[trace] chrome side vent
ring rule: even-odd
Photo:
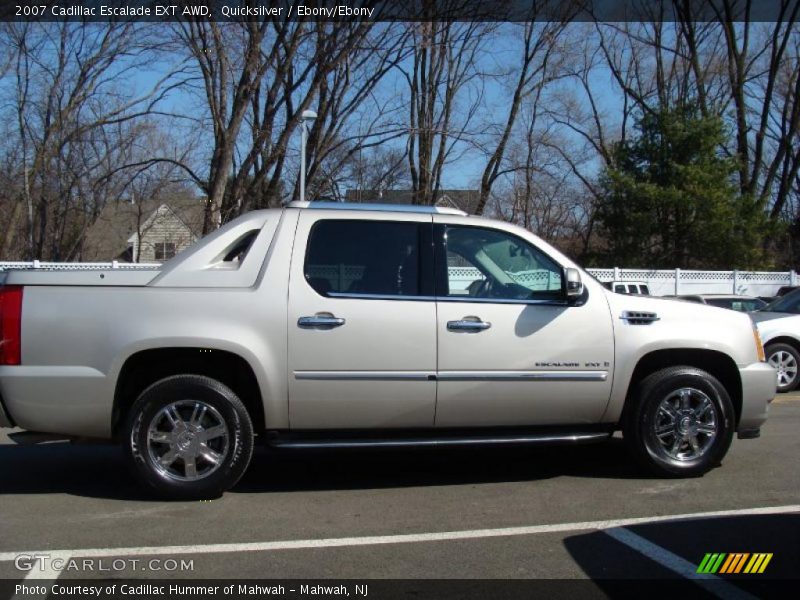
[[[647,325],[659,320],[658,313],[637,311],[623,311],[620,318],[632,325]]]

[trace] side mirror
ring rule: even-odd
[[[566,295],[568,299],[572,299],[580,297],[583,293],[584,289],[579,270],[574,268],[568,268],[565,270],[566,284]]]

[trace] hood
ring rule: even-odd
[[[691,321],[708,320],[718,324],[750,323],[749,314],[715,306],[672,298],[663,298],[651,296],[623,295],[606,290],[606,294],[615,317],[622,311],[640,311],[656,313],[661,321],[668,317],[672,319],[687,319]]]
[[[748,314],[728,309],[681,300],[640,296],[624,296],[609,291],[606,295],[615,329],[615,340],[622,356],[629,352],[642,356],[649,352],[677,348],[713,350],[730,356],[737,365],[746,365],[758,361],[756,346],[753,339],[753,323]]]
[[[754,322],[759,323],[773,320],[777,319],[790,318],[798,317],[799,315],[788,313],[775,312],[763,311],[754,311],[749,313]]]
[[[800,315],[787,313],[761,312],[750,314],[756,323],[763,342],[766,343],[772,339],[786,336],[791,337],[796,339],[800,338]]]

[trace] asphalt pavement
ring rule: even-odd
[[[762,578],[798,578],[800,553],[800,395],[782,395],[773,404],[759,440],[735,440],[723,465],[701,478],[672,480],[648,477],[630,460],[620,439],[594,446],[570,447],[384,451],[257,451],[244,479],[222,498],[208,502],[167,502],[153,499],[131,480],[118,447],[57,442],[21,447],[0,436],[0,578],[59,577],[59,581],[107,576],[110,562],[119,558],[112,576],[145,578],[372,579],[389,578],[582,579],[602,588],[604,580],[648,578],[686,578],[708,553],[772,553]],[[14,558],[27,552],[81,559],[77,566],[34,574],[18,568]],[[719,576],[738,591],[747,587],[740,576]],[[164,561],[191,561],[183,571]]]

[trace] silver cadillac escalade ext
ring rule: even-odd
[[[776,389],[776,371],[766,363],[758,334],[747,315],[714,307],[612,293],[550,245],[516,226],[441,208],[319,203],[293,203],[282,209],[251,212],[231,222],[154,271],[9,271],[0,292],[0,425],[65,436],[114,439],[123,446],[137,477],[163,495],[188,498],[217,496],[235,484],[248,466],[257,434],[270,445],[287,448],[602,442],[620,429],[636,458],[663,476],[699,476],[720,463],[737,431],[739,438],[756,438]]]

